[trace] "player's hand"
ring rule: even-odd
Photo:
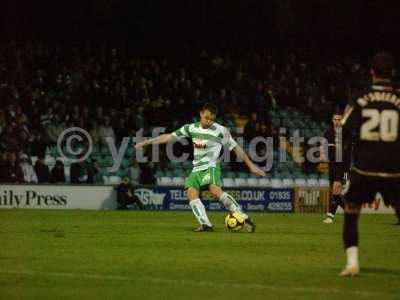
[[[140,142],[136,144],[135,144],[134,148],[137,149],[144,147],[147,145],[146,142],[147,141],[142,141],[144,142]]]
[[[342,185],[340,181],[334,181],[332,188],[332,194],[337,195],[339,195],[341,193],[342,189]]]
[[[320,162],[323,163],[328,163],[328,159],[326,155],[322,152],[320,155]]]
[[[256,166],[254,166],[250,168],[250,172],[254,175],[258,177],[262,177],[266,176],[266,173],[262,170]]]

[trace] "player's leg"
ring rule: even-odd
[[[341,191],[342,193],[342,186],[340,181],[334,181],[331,185],[329,209],[329,211],[326,218],[323,222],[327,224],[333,223],[334,219],[337,209],[339,206],[343,207],[342,198]]]
[[[399,200],[394,207],[397,218],[397,223],[393,224],[396,225],[400,225],[400,200]]]
[[[136,203],[140,210],[143,210],[144,209],[144,205],[141,201],[138,196],[134,195],[133,196],[133,202]]]
[[[347,263],[344,269],[340,274],[342,276],[353,276],[359,274],[358,248],[358,220],[361,209],[361,205],[357,204],[350,203],[346,203],[345,208],[344,222],[343,231],[343,241],[346,252],[347,259]]]
[[[359,272],[358,251],[358,220],[361,209],[362,203],[370,203],[379,189],[374,178],[365,177],[357,174],[350,174],[349,187],[346,197],[345,210],[344,216],[343,235],[342,233],[344,247],[346,251],[347,262],[345,268],[340,274],[342,276],[356,276]]]
[[[255,224],[249,216],[245,213],[243,211],[240,206],[235,199],[231,195],[226,192],[223,191],[221,187],[217,184],[219,183],[209,184],[209,191],[213,194],[215,198],[219,199],[223,204],[225,208],[233,214],[237,214],[235,218],[241,219],[244,221],[245,225],[245,230],[249,232],[254,232],[256,228]]]
[[[242,214],[244,218],[248,217],[242,210],[240,206],[235,199],[235,198],[226,192],[223,191],[221,187],[215,184],[210,184],[209,186],[209,190],[213,195],[215,198],[219,199],[224,206],[229,212],[233,213],[237,212]]]
[[[221,185],[222,187],[221,177],[219,168],[210,168],[203,173],[202,182],[207,185],[209,190],[213,195],[213,196],[221,201],[226,209],[232,213],[240,213],[245,220],[248,216],[244,214],[240,206],[234,198],[230,195],[222,190]]]
[[[199,197],[200,191],[197,189],[193,187],[188,187],[187,191],[188,201],[189,199],[189,204],[194,214],[200,225],[200,227],[194,230],[197,232],[208,231],[212,231],[212,225],[208,218],[205,208]]]
[[[196,218],[200,224],[200,227],[195,230],[196,232],[209,231],[213,230],[211,222],[209,220],[204,206],[200,199],[201,181],[200,182],[201,176],[201,172],[192,172],[186,180],[185,187],[187,190],[187,195],[189,202],[189,204]]]
[[[220,200],[226,209],[232,213],[236,213],[237,212],[243,214],[244,220],[249,217],[245,214],[244,214],[240,206],[234,198],[234,197],[223,191],[221,187],[222,185],[220,173],[220,168],[210,168],[203,172],[202,171],[201,180],[202,184],[208,187],[209,191],[213,194],[214,197]]]
[[[387,180],[388,181],[381,180],[381,183],[380,192],[383,198],[384,202],[386,206],[390,206],[394,209],[397,219],[397,223],[392,224],[395,225],[400,225],[400,179],[395,178],[397,179]]]

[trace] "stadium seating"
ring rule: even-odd
[[[272,185],[271,180],[268,178],[259,178],[258,181],[259,186],[264,187],[271,187]]]
[[[67,182],[70,182],[70,168],[66,166],[64,166],[64,170],[65,178]]]
[[[118,176],[109,176],[109,184],[116,185],[120,184],[121,182],[121,178]]]
[[[164,186],[173,185],[173,181],[172,181],[171,177],[165,176],[166,177],[162,177],[157,179],[157,183],[162,186]]]
[[[234,179],[230,178],[223,178],[222,181],[224,187],[235,187],[236,185]]]
[[[182,177],[173,177],[172,180],[172,184],[176,186],[183,186],[185,183],[185,179]]]
[[[282,181],[282,183],[283,187],[288,188],[290,188],[294,187],[295,184],[293,179],[291,178],[284,178]]]
[[[253,187],[258,187],[259,185],[259,180],[258,182],[257,178],[248,178],[248,182],[247,180],[248,186]]]
[[[272,180],[271,178],[271,184],[272,188],[283,188],[284,186],[282,180],[277,178],[273,178]]]
[[[78,103],[70,105],[69,98],[57,97],[53,95],[67,95],[71,87],[82,87],[93,82],[98,82],[103,86],[102,78],[96,78],[96,73],[89,69],[87,73],[85,69],[89,61],[81,57],[82,63],[75,66],[76,72],[86,74],[80,79],[84,81],[78,84],[74,83],[75,78],[70,78],[56,89],[61,89],[54,92],[54,86],[51,79],[58,75],[63,67],[69,72],[69,63],[60,59],[57,65],[44,72],[48,74],[39,90],[50,98],[50,107],[56,102],[68,106],[58,115],[63,126],[69,125],[71,117],[81,116],[84,107],[89,108],[90,118],[84,119],[85,127],[90,129],[92,121],[96,121],[98,126],[102,123],[103,117],[97,118],[94,113],[98,106],[103,107],[103,116],[111,117],[112,128],[116,128],[117,123],[120,118],[127,118],[123,113],[124,107],[119,107],[112,96],[100,94],[107,100],[103,103],[95,103],[92,107],[87,103]],[[303,185],[308,186],[327,186],[328,180],[316,170],[313,178],[304,174],[301,165],[297,163],[295,158],[296,154],[290,151],[290,147],[286,147],[289,151],[284,155],[288,156],[286,162],[279,162],[280,150],[275,149],[273,154],[274,160],[274,168],[269,173],[269,178],[252,178],[247,172],[236,172],[233,166],[228,163],[222,163],[224,185],[235,186],[282,186],[287,187]],[[305,109],[303,101],[282,105],[280,99],[276,99],[279,105],[262,105],[257,111],[258,115],[269,115],[269,121],[275,129],[282,127],[287,128],[287,135],[291,136],[297,130],[306,138],[314,136],[321,136],[328,126],[326,122],[316,121],[311,108]],[[218,120],[227,126],[235,137],[242,137],[241,133],[248,120],[248,113],[256,110],[249,106],[254,96],[254,87],[240,91],[236,90],[237,97],[243,100],[238,102],[239,108],[231,110]],[[125,156],[121,163],[121,169],[114,173],[107,173],[106,168],[113,164],[111,154],[107,146],[100,141],[93,145],[93,150],[91,157],[97,160],[104,173],[105,183],[118,182],[121,177],[125,175],[136,153],[131,143],[127,148]],[[181,185],[193,166],[190,161],[183,162],[171,161],[165,165],[165,169],[156,171],[156,177],[159,184]],[[153,87],[161,85],[159,90],[171,88],[173,80],[179,80],[179,74],[173,71],[176,66],[172,63],[168,67],[162,68],[159,77],[152,78]],[[61,157],[54,142],[46,150],[45,162],[51,169],[54,165],[56,160],[61,160],[65,167],[65,173],[69,174],[70,161]],[[130,129],[145,128],[145,135],[150,134],[155,127],[154,118],[149,118],[135,110],[135,121],[142,120],[138,123],[132,122]],[[161,97],[156,90],[146,85],[149,94],[154,94],[148,100],[149,104],[145,104],[144,98],[130,99],[143,108],[151,108]],[[204,70],[203,74],[198,75],[198,72],[187,67],[186,79],[191,80],[193,86],[198,76],[206,76],[213,70]],[[145,69],[149,69],[151,73],[156,62],[142,58],[141,66],[137,66],[139,74],[143,74]],[[40,108],[29,102],[23,109],[29,120],[28,125],[33,125],[31,110]],[[119,65],[116,71],[118,75],[130,65],[119,56]],[[98,63],[100,68],[106,69],[99,58],[101,53],[94,49],[92,58]],[[57,56],[51,47],[45,51],[47,58],[39,58],[51,61],[53,56]],[[226,78],[220,82],[221,86],[234,86],[235,82],[223,82],[233,76],[225,76]],[[182,112],[176,107],[172,106],[167,109],[178,116]],[[171,74],[171,81],[164,84],[162,78],[167,74]],[[300,61],[294,61],[292,71],[298,70],[301,63]],[[118,76],[114,78],[108,78],[110,88],[116,83]],[[180,85],[176,94],[181,94],[186,91],[184,85]],[[203,95],[205,90],[216,87],[206,86],[201,88],[196,86]],[[248,76],[248,80],[256,82],[257,78],[250,72]],[[279,70],[277,78],[286,76],[284,69]],[[186,99],[188,107],[193,107],[198,104],[191,102],[191,99]],[[47,107],[35,117],[40,119],[46,112]],[[173,120],[164,126],[175,128],[177,124],[173,124]],[[78,89],[73,91],[73,95],[78,95],[84,91]],[[6,98],[1,100],[6,104],[15,100]],[[244,149],[248,151],[248,142],[244,139]],[[234,67],[244,62],[232,61]],[[38,156],[31,156],[33,165],[36,161]],[[30,78],[25,78],[28,84],[33,86]],[[18,89],[18,84],[8,84]],[[19,51],[24,54],[25,50],[23,46]],[[32,98],[31,94],[20,98]],[[110,116],[112,110],[116,111],[115,115]],[[20,55],[22,60],[29,56]],[[22,61],[21,66],[30,64]],[[54,116],[58,109],[53,107]],[[75,119],[72,126],[78,126]],[[305,90],[305,86],[300,84],[300,88]],[[72,106],[76,106],[77,110],[71,110]],[[288,89],[294,89],[294,86],[287,86]],[[261,97],[268,98],[265,92]],[[150,79],[143,77],[145,83]],[[134,78],[128,77],[126,82]],[[6,89],[6,84],[0,88]],[[196,117],[192,121],[199,121]],[[45,130],[43,125],[40,130]],[[75,60],[78,57],[70,57]],[[132,93],[129,97],[135,97]],[[296,76],[300,74],[289,74]],[[210,84],[205,81],[205,85]],[[278,96],[279,91],[275,91]],[[131,75],[125,74],[127,77]],[[169,99],[174,101],[177,99]]]

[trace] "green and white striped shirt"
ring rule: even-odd
[[[203,129],[198,121],[197,123],[187,124],[183,126],[174,132],[173,135],[178,140],[184,137],[190,138],[193,142],[194,149],[193,172],[202,171],[212,167],[216,167],[219,165],[218,158],[221,150],[223,146],[228,147],[230,151],[235,148],[237,144],[226,127],[214,122],[208,129]]]

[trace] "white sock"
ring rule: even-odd
[[[209,220],[204,206],[200,199],[194,199],[196,200],[189,201],[189,205],[190,205],[194,214],[196,218],[200,224],[204,224],[209,226],[213,226],[212,225]]]
[[[347,266],[352,267],[357,266],[359,265],[358,258],[358,248],[357,246],[353,246],[346,249],[347,259]]]
[[[226,209],[232,213],[238,212],[243,215],[243,216],[246,220],[248,217],[242,210],[240,206],[233,197],[226,192],[225,192],[221,195],[220,200]]]

